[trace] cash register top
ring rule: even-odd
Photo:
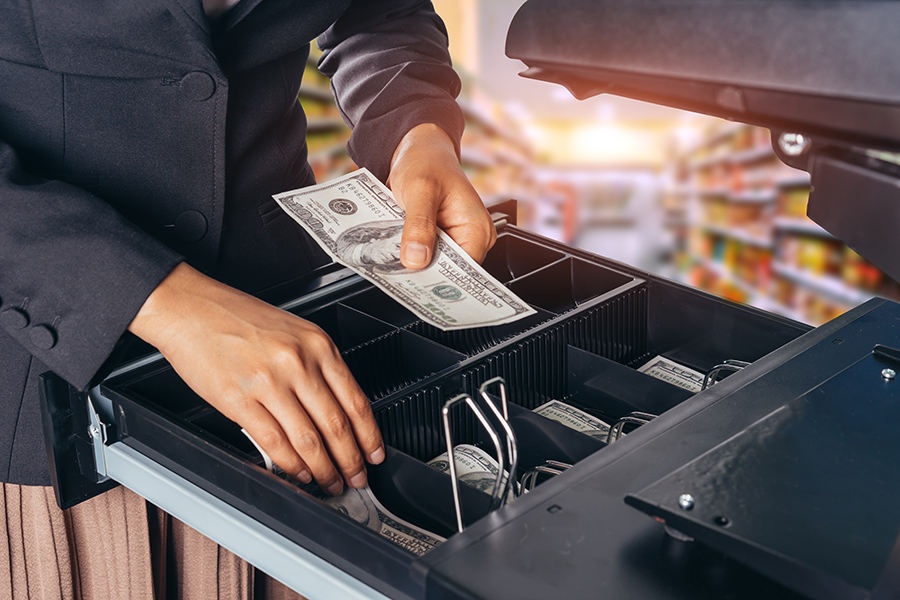
[[[896,61],[896,44],[900,37],[900,3],[882,1],[790,0],[529,0],[519,10],[510,26],[505,53],[530,67],[523,75],[564,84],[579,99],[606,92],[772,128],[809,134],[887,150],[900,148],[900,61]]]

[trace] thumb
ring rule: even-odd
[[[401,262],[405,267],[413,269],[420,269],[428,266],[433,258],[433,252],[437,233],[436,220],[437,206],[430,201],[407,203],[406,215],[401,240]]]

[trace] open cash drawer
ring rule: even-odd
[[[145,358],[119,369],[92,391],[94,445],[82,453],[82,466],[92,464],[100,474],[123,483],[310,597],[345,596],[415,598],[467,597],[471,580],[495,579],[499,591],[475,596],[499,598],[520,587],[518,575],[497,572],[447,574],[442,567],[491,538],[512,533],[536,514],[569,516],[563,497],[583,487],[592,465],[609,452],[638,446],[642,435],[663,428],[667,413],[693,403],[755,370],[755,364],[696,395],[635,370],[658,354],[703,374],[729,358],[753,363],[810,330],[805,325],[715,297],[504,224],[484,266],[536,309],[537,314],[509,325],[444,333],[427,325],[364,280],[332,266],[313,281],[320,286],[283,306],[321,326],[334,340],[371,402],[389,452],[384,464],[369,468],[371,487],[382,504],[399,517],[449,539],[420,558],[334,510],[264,468],[262,458],[238,427],[197,397],[159,356]],[[481,383],[498,376],[505,378],[521,454],[519,474],[546,459],[575,463],[572,469],[543,483],[500,510],[485,516],[489,496],[463,485],[460,498],[468,528],[457,534],[450,477],[424,464],[445,450],[440,411],[445,401],[463,391],[475,395]],[[542,541],[539,529],[524,537],[518,550],[542,563],[555,564],[547,544],[573,544],[569,551],[592,556],[618,526],[620,511],[634,512],[616,498],[612,509],[599,508],[609,501],[602,485],[592,489],[592,507],[581,516],[608,529],[595,540],[564,525],[544,531],[552,539]],[[610,423],[634,411],[663,415],[609,446],[530,412],[551,399],[561,400]],[[451,411],[454,441],[491,448],[471,412]],[[736,597],[749,597],[772,584],[728,560],[716,559],[714,564],[740,574],[733,582]],[[44,384],[49,413],[65,414],[66,407],[54,406],[54,379]],[[565,570],[544,581],[564,592]],[[65,437],[65,426],[57,426],[56,438],[76,439],[84,429]],[[57,482],[72,480],[57,463]],[[82,418],[75,408],[67,415],[71,424]]]

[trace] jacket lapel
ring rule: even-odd
[[[152,0],[162,4],[188,34],[204,48],[206,56],[215,62],[215,56],[212,46],[210,24],[203,9],[202,0]]]
[[[210,32],[209,22],[204,11],[201,0],[162,0],[180,23],[188,29],[208,40]]]
[[[240,1],[223,16],[223,21],[221,25],[221,33],[225,33],[239,23],[259,4],[261,0],[238,0]],[[188,2],[191,0],[179,0]]]

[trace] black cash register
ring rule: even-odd
[[[265,298],[322,326],[332,337],[371,401],[389,451],[385,463],[370,470],[371,488],[389,511],[448,540],[421,557],[404,550],[265,469],[262,457],[234,425],[193,394],[159,355],[132,356],[88,394],[77,394],[51,373],[43,377],[42,397],[49,453],[59,505],[68,507],[113,485],[124,484],[310,598],[490,599],[571,598],[747,599],[772,598],[897,598],[900,588],[900,304],[875,298],[816,329],[754,308],[740,305],[519,229],[512,210],[496,213],[499,238],[484,267],[537,310],[535,315],[511,325],[447,333],[422,322],[358,276],[335,264],[273,291]],[[895,278],[900,274],[900,236],[894,235],[900,209],[900,65],[893,50],[900,37],[900,3],[827,0],[529,0],[509,27],[507,54],[527,65],[523,75],[565,85],[578,99],[608,92],[769,127],[777,156],[811,175],[810,216]],[[488,495],[462,484],[456,496],[449,476],[424,464],[444,450],[443,409],[448,399],[478,395],[483,383],[502,377],[519,452],[517,477],[553,460],[568,465],[496,511]],[[531,410],[554,398],[609,422],[623,422],[626,434],[610,444],[541,421]],[[636,370],[657,355],[702,373],[719,372],[700,393],[689,393]],[[446,413],[455,441],[497,452],[472,412],[459,405]]]

